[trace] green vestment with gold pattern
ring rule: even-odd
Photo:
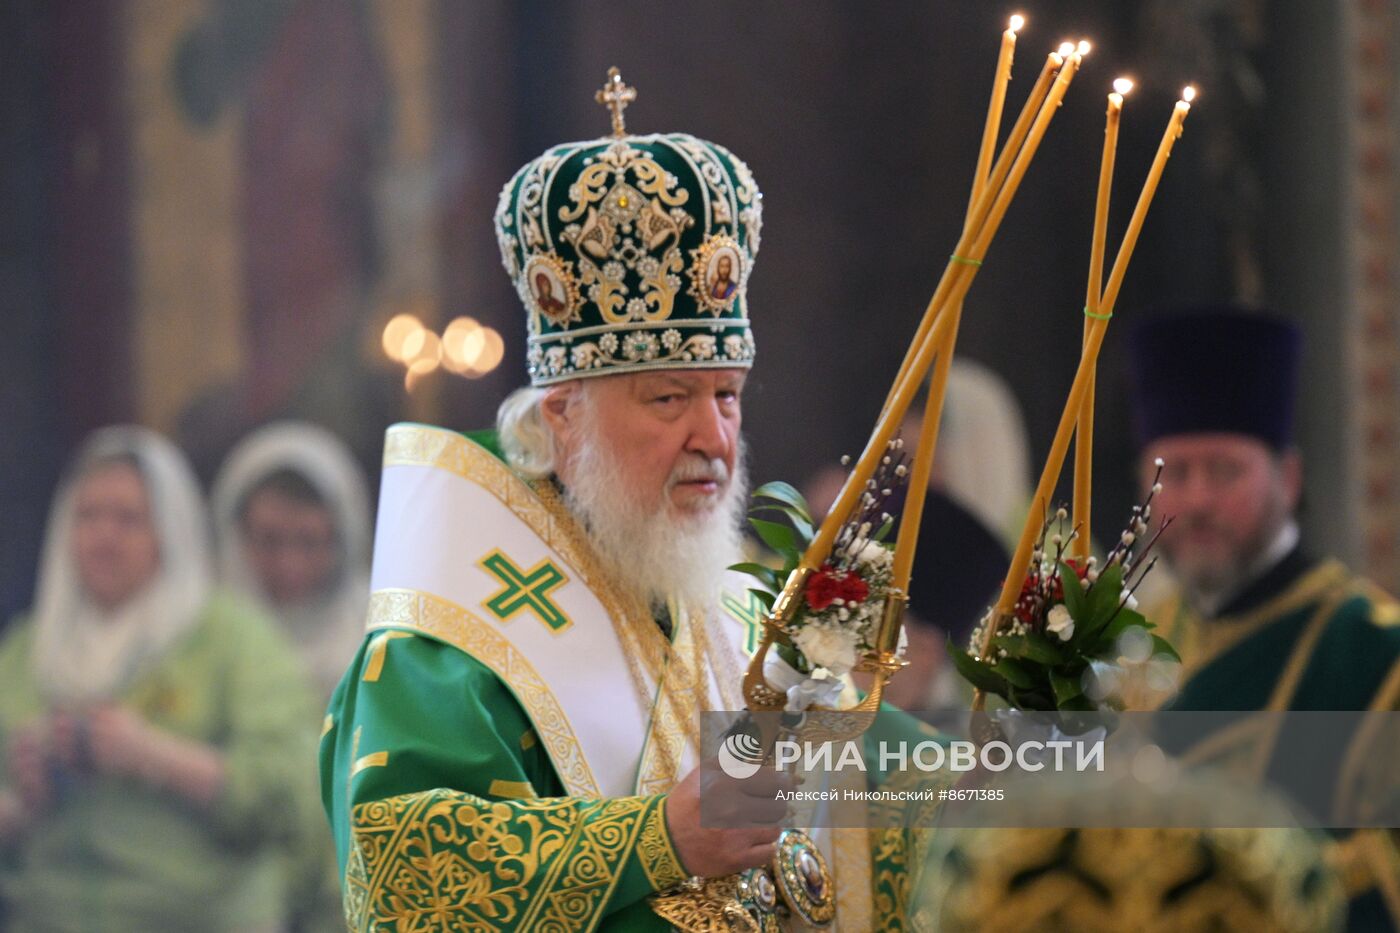
[[[386,448],[368,636],[331,700],[321,744],[322,793],[340,857],[348,925],[353,931],[665,930],[647,899],[688,876],[671,843],[665,821],[666,791],[695,764],[701,709],[738,709],[746,637],[743,602],[726,595],[724,618],[706,621],[672,606],[669,639],[651,616],[631,605],[607,582],[552,483],[527,484],[505,466],[489,433],[465,436],[420,425],[391,428]],[[838,929],[903,929],[907,891],[904,832],[827,830],[823,847],[836,880]],[[615,678],[596,679],[611,664]],[[631,710],[645,696],[643,716]]]
[[[1182,687],[1169,708],[1176,710],[1271,711],[1400,710],[1400,603],[1334,561],[1314,562],[1296,550],[1223,608],[1220,616],[1204,621],[1177,596],[1170,597],[1149,616],[1160,625],[1164,636],[1179,648],[1184,664]],[[1286,785],[1291,755],[1335,754],[1344,763],[1336,794],[1347,794],[1375,756],[1364,735],[1338,736],[1336,749],[1296,749],[1261,720],[1244,717],[1228,729],[1235,735],[1207,737],[1186,753],[1189,760],[1218,765]],[[1393,834],[1372,830],[1351,832],[1338,842],[1334,854],[1352,898],[1347,930],[1388,930],[1400,925],[1400,862]]]

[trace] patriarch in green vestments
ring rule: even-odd
[[[0,907],[4,928],[30,931],[281,930],[289,914],[284,871],[315,804],[314,777],[307,766],[314,738],[315,708],[295,653],[261,615],[211,588],[203,502],[191,469],[171,443],[143,428],[103,429],[90,439],[59,489],[50,518],[33,612],[10,627],[0,646],[0,732],[5,766],[0,776]]]
[[[1147,613],[1183,655],[1183,679],[1168,708],[1183,710],[1400,710],[1400,606],[1387,594],[1333,560],[1319,558],[1301,538],[1296,516],[1302,485],[1302,456],[1293,443],[1293,415],[1301,337],[1295,326],[1262,312],[1232,306],[1189,309],[1146,322],[1134,334],[1135,401],[1143,477],[1152,477],[1158,461],[1164,463],[1156,508],[1174,521],[1159,542],[1175,586],[1147,604]],[[1392,834],[1360,830],[1339,841],[1330,855],[1345,874],[1353,900],[1347,930],[1390,929],[1400,920],[1400,862]],[[1298,753],[1283,735],[1275,744],[1267,737],[1240,739],[1252,754],[1241,755],[1242,747],[1226,749],[1231,760],[1251,759],[1273,776],[1286,768],[1285,756]],[[1342,736],[1341,753],[1367,758],[1369,751]]]
[[[744,785],[730,829],[700,825],[699,712],[741,708],[748,595],[723,596],[726,567],[740,558],[745,489],[741,428],[742,398],[754,351],[746,290],[759,242],[762,199],[746,165],[726,149],[685,134],[628,135],[621,110],[636,94],[613,73],[597,98],[614,112],[612,136],[552,147],[505,184],[495,218],[502,258],[526,310],[530,383],[501,404],[495,431],[460,434],[420,425],[396,425],[388,433],[373,558],[368,634],[331,700],[321,743],[322,794],[340,855],[347,922],[353,931],[578,930],[753,929],[770,922],[749,914],[661,920],[652,902],[693,878],[719,878],[772,863],[785,809],[774,793],[788,778],[762,776]],[[897,852],[874,861],[869,833],[845,830],[841,847],[829,842],[842,930],[899,924]],[[771,885],[749,892],[759,900],[775,898]]]

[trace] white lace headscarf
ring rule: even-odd
[[[305,422],[277,422],[261,428],[240,442],[227,458],[214,483],[211,499],[220,581],[228,589],[257,603],[271,616],[279,620],[324,694],[329,696],[357,649],[365,631],[369,586],[370,535],[369,498],[364,475],[345,444],[328,430]],[[248,495],[270,475],[288,469],[303,477],[320,496],[332,515],[338,543],[338,568],[335,580],[312,601],[296,607],[274,605],[248,561],[243,538],[242,514]]]
[[[58,491],[50,513],[37,590],[34,660],[39,687],[49,699],[63,704],[112,700],[195,625],[209,597],[211,578],[204,502],[195,476],[183,454],[168,439],[140,426],[115,426],[96,431],[84,445]],[[136,463],[145,485],[159,549],[159,566],[153,578],[121,606],[110,610],[98,607],[84,591],[74,557],[73,532],[77,488],[82,479],[103,462],[129,458]]]

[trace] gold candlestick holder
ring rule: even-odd
[[[854,670],[873,675],[872,687],[859,702],[849,707],[814,706],[809,710],[800,730],[807,741],[847,741],[862,734],[872,725],[874,714],[879,710],[884,691],[890,679],[908,663],[897,653],[907,595],[898,589],[891,589],[888,595],[874,641],[875,648],[859,661]],[[787,630],[799,609],[806,583],[812,572],[811,568],[797,567],[789,577],[770,614],[764,616],[761,642],[750,662],[743,684],[743,693],[749,710],[755,712],[781,712],[785,710],[787,699],[786,693],[772,686],[763,672],[769,651],[779,644],[793,644]]]

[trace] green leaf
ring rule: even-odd
[[[1086,619],[1076,621],[1076,630],[1071,643],[1077,648],[1098,643],[1099,636],[1121,611],[1128,611],[1121,608],[1122,565],[1114,565],[1103,572],[1088,593]]]
[[[1085,712],[1098,712],[1098,707],[1085,696],[1081,694],[1060,704],[1058,708],[1062,711]]]
[[[1153,654],[1165,654],[1175,661],[1180,662],[1181,658],[1172,645],[1160,636],[1156,635],[1152,635],[1153,649]]]
[[[1005,679],[984,662],[975,659],[961,649],[952,644],[950,640],[947,646],[948,653],[959,673],[976,688],[1007,698],[1009,693],[1008,685]]]
[[[779,504],[761,504],[750,509],[750,516],[766,511],[776,511],[786,516],[795,529],[803,547],[814,537],[814,529],[810,520],[805,517],[805,513],[791,506]]]
[[[781,590],[782,584],[777,571],[762,564],[751,562],[745,562],[731,565],[729,570],[745,574],[755,578],[771,590],[775,592]]]
[[[1011,695],[1007,698],[1013,707],[1022,710],[1053,710],[1055,707],[1048,694],[1043,688],[1032,690],[1018,690],[1013,687],[1011,691]]]
[[[779,656],[792,667],[800,673],[805,674],[810,673],[812,669],[810,662],[793,645],[780,643],[775,646]]]
[[[1029,690],[1036,686],[1036,680],[1031,670],[1021,663],[1013,659],[1008,658],[1000,661],[991,669],[996,673],[1002,676],[1008,683],[1017,688]]]
[[[1082,583],[1073,569],[1066,563],[1060,562],[1059,569],[1064,591],[1064,603],[1072,618],[1078,622],[1085,618],[1086,598]]]
[[[1055,665],[1065,662],[1063,652],[1043,635],[1034,632],[1026,635],[1002,635],[993,639],[994,646],[1004,649],[1011,658],[1023,659],[1046,665]]]
[[[764,604],[766,610],[770,613],[776,600],[776,594],[762,590],[751,588],[747,591],[751,593]]]
[[[1094,622],[1100,615],[1104,616],[1104,625],[1122,600],[1121,599],[1123,573],[1121,564],[1114,564],[1103,571],[1087,593],[1086,621]],[[1076,622],[1081,621],[1076,617]]]
[[[1098,635],[1092,644],[1084,642],[1084,653],[1091,655],[1098,655],[1111,649],[1117,640],[1128,628],[1136,626],[1146,628],[1150,625],[1140,613],[1124,607]]]
[[[1080,678],[1068,676],[1052,670],[1050,674],[1050,680],[1055,696],[1057,708],[1064,708],[1065,704],[1082,695],[1082,691]]]
[[[785,557],[798,551],[793,529],[787,525],[755,518],[750,518],[749,523],[755,530],[766,545]]]
[[[880,527],[875,532],[872,539],[877,542],[884,542],[892,529],[894,524],[894,518],[892,517],[882,523]]]
[[[758,499],[765,498],[774,500],[792,508],[809,526],[813,523],[811,512],[806,500],[799,491],[789,484],[781,481],[774,481],[762,485],[752,493],[752,499]]]

